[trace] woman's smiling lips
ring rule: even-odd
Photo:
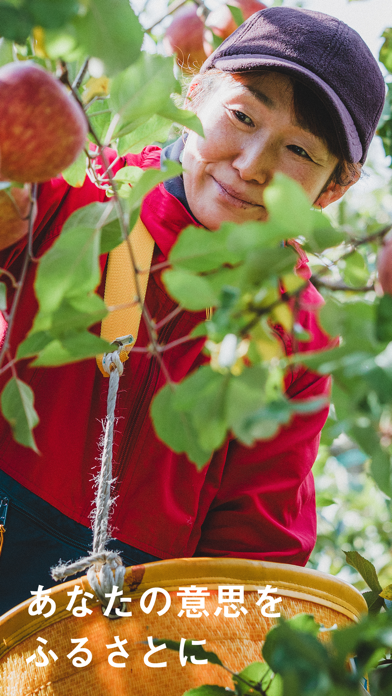
[[[235,207],[239,208],[262,207],[262,204],[256,202],[252,200],[242,193],[237,191],[227,184],[223,184],[223,183],[217,180],[211,175],[211,177],[217,186],[219,195],[223,197],[226,201]]]

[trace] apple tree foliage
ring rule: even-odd
[[[183,452],[201,468],[231,432],[246,445],[271,437],[297,413],[307,413],[325,406],[321,399],[289,401],[284,392],[284,371],[299,364],[334,377],[331,418],[323,441],[330,443],[343,433],[368,464],[371,476],[385,496],[392,497],[392,295],[379,293],[376,275],[376,257],[388,228],[368,219],[356,228],[346,224],[332,226],[327,216],[311,209],[301,187],[279,175],[264,194],[270,216],[267,223],[223,224],[217,232],[191,227],[184,230],[173,247],[163,277],[168,292],[186,311],[215,310],[185,341],[204,336],[209,362],[178,384],[169,379],[152,404],[152,416],[158,436],[177,452]],[[87,173],[107,194],[107,201],[80,208],[67,221],[59,238],[38,262],[35,291],[39,307],[28,336],[11,356],[6,338],[2,348],[0,369],[12,374],[1,395],[1,409],[19,443],[36,449],[33,432],[38,420],[31,388],[18,378],[18,361],[28,358],[35,367],[48,367],[88,359],[111,347],[88,330],[106,315],[107,309],[95,290],[100,281],[99,257],[117,246],[133,228],[144,195],[158,183],[179,173],[181,167],[169,162],[165,170],[139,170],[128,166],[113,176],[109,167],[103,172],[95,167],[96,154],[111,145],[119,154],[138,152],[147,144],[170,142],[184,125],[202,135],[201,124],[193,113],[178,107],[181,86],[173,71],[173,59],[141,51],[144,30],[127,0],[110,0],[110,13],[105,0],[0,0],[0,66],[14,60],[33,60],[60,78],[72,91],[89,118],[90,130],[86,151],[62,174],[71,186],[81,186]],[[283,694],[358,694],[358,680],[342,669],[348,655],[357,650],[360,676],[376,663],[381,651],[392,647],[388,594],[380,603],[380,586],[371,571],[354,557],[348,557],[369,584],[369,605],[384,612],[352,628],[335,633],[329,648],[317,642],[315,625],[308,621],[282,623],[269,634],[262,655],[269,668],[259,662],[234,677],[232,694],[254,693]],[[297,255],[289,240],[298,239],[309,256],[314,283],[326,299],[319,320],[329,335],[341,337],[339,346],[312,354],[305,349],[309,336],[298,320],[299,297],[306,283],[295,271]],[[24,278],[10,278],[1,268],[0,305],[11,328],[18,315],[18,290]],[[392,154],[392,94],[390,89],[379,132],[387,154]],[[387,661],[372,681],[375,695],[385,696],[391,686],[391,666]],[[278,325],[291,335],[297,350],[293,356],[285,355],[274,327]],[[385,31],[381,59],[392,72],[392,29]],[[160,352],[152,344],[146,352],[164,363],[169,344]],[[200,687],[192,696],[222,692],[222,687]],[[102,67],[101,77],[88,73],[93,61]],[[13,285],[16,290],[8,310],[6,301]],[[27,248],[26,264],[33,262]]]
[[[192,227],[184,230],[170,254],[170,266],[162,275],[169,293],[186,311],[215,310],[212,319],[201,324],[190,338],[205,335],[210,362],[178,384],[169,381],[153,401],[152,414],[157,433],[175,452],[184,452],[201,468],[231,432],[247,446],[259,439],[270,438],[297,413],[305,413],[323,407],[323,400],[288,400],[284,394],[283,379],[285,370],[300,363],[334,378],[335,436],[343,431],[356,441],[371,463],[371,473],[378,486],[388,497],[392,491],[389,439],[385,435],[391,417],[392,355],[392,297],[375,295],[375,255],[386,230],[367,229],[359,236],[351,230],[334,228],[326,216],[309,208],[307,199],[298,185],[278,175],[265,195],[270,215],[268,223],[223,224],[217,233]],[[201,125],[194,113],[177,107],[181,86],[173,71],[173,59],[140,51],[144,30],[127,0],[113,0],[109,14],[104,0],[64,1],[27,0],[23,2],[0,2],[0,23],[4,36],[0,48],[0,61],[32,59],[59,76],[73,91],[89,118],[90,140],[83,154],[62,174],[71,185],[82,185],[86,170],[108,194],[107,202],[93,204],[74,213],[65,224],[63,234],[39,262],[35,287],[39,308],[30,333],[12,357],[3,345],[3,368],[11,368],[17,381],[17,360],[31,358],[33,366],[51,366],[91,358],[109,346],[87,330],[107,313],[103,300],[94,293],[100,279],[99,256],[119,244],[135,222],[143,196],[160,181],[175,175],[180,169],[170,162],[165,171],[122,169],[116,174],[97,172],[93,159],[105,144],[116,148],[119,154],[138,151],[148,143],[166,141],[175,135],[175,126],[188,126],[202,135]],[[332,336],[341,335],[341,345],[328,351],[310,353],[305,350],[309,337],[297,321],[300,293],[307,283],[295,273],[296,251],[286,240],[298,237],[311,260],[314,282],[327,299],[319,320]],[[37,421],[30,387],[9,389],[8,384],[1,397],[3,413],[9,420],[18,441],[29,447],[34,441],[32,429]],[[285,356],[273,327],[278,325],[291,334],[298,350],[294,356]],[[100,63],[104,72],[99,78],[89,75],[87,57]],[[384,45],[381,56],[387,66],[390,54]],[[17,402],[17,407],[9,408],[10,399]],[[0,295],[5,295],[5,278]],[[156,358],[164,361],[164,351]]]

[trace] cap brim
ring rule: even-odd
[[[350,114],[342,101],[326,82],[306,68],[302,66],[284,59],[268,55],[252,54],[245,54],[234,56],[220,57],[208,65],[207,70],[215,67],[225,72],[237,72],[253,70],[260,68],[273,68],[278,71],[294,76],[300,81],[311,88],[325,105],[333,120],[343,156],[348,162],[357,163],[362,161],[363,149],[355,124]],[[200,72],[207,72],[203,68]]]

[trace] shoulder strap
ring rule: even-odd
[[[142,271],[138,276],[141,297],[139,302],[134,302],[137,295],[134,270],[131,261],[127,242],[125,241],[110,252],[109,256],[104,296],[105,304],[109,307],[128,305],[111,311],[102,321],[101,328],[101,337],[111,342],[118,338],[129,335],[133,336],[134,340],[132,345],[136,342],[141,318],[142,308],[145,298],[154,246],[154,240],[139,217],[128,238],[131,244],[137,268]],[[96,358],[98,367],[105,376],[109,376],[102,367],[102,354]]]

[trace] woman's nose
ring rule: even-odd
[[[277,157],[272,144],[265,140],[242,145],[239,152],[232,162],[232,166],[237,170],[240,177],[245,181],[259,184],[268,185],[272,179],[277,167]]]

